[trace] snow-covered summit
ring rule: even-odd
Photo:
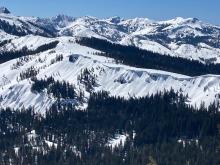
[[[118,16],[114,16],[114,17],[107,18],[106,21],[108,21],[114,24],[118,24],[122,21],[124,20],[124,19]]]
[[[193,23],[200,22],[200,23],[202,22],[198,20],[200,19],[196,18],[190,18],[176,17],[177,18],[166,21],[160,21],[160,23],[175,24],[180,24]]]

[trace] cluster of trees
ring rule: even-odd
[[[53,94],[53,96],[57,98],[68,99],[75,99],[76,96],[75,87],[69,83],[64,81],[63,82],[55,81],[53,77],[48,77],[50,78],[38,80],[37,78],[32,78],[33,83],[31,89],[33,92],[37,92],[39,93],[46,89],[48,94]]]
[[[33,58],[30,56],[23,56],[25,57],[21,57],[17,59],[16,63],[14,63],[11,67],[12,71],[14,69],[17,69],[22,66],[27,62],[28,62]]]
[[[55,59],[53,59],[51,60],[51,64],[53,64],[60,61],[63,61],[63,55],[61,53],[60,55],[56,55]]]
[[[108,42],[108,41],[95,38],[81,38],[76,41],[79,44],[93,48],[101,51],[105,53],[97,53],[97,55],[99,55],[109,57],[116,59],[116,62],[122,63],[128,65],[136,67],[139,67],[151,69],[157,69],[171,72],[178,73],[191,76],[197,76],[205,74],[220,74],[220,64],[214,64],[212,63],[208,64],[204,64],[198,61],[185,59],[177,57],[174,57],[163,55],[145,50],[132,46],[125,46]]]
[[[7,33],[12,35],[19,36],[24,36],[29,34],[33,34],[47,37],[55,37],[56,35],[54,31],[48,29],[33,23],[34,22],[29,21],[25,22],[21,20],[17,20],[22,24],[22,27],[16,26],[15,24],[11,25],[11,24],[4,20],[0,20],[0,29],[1,29]],[[40,29],[35,32],[34,32],[30,30],[28,29],[30,29],[30,25],[35,26],[33,27]]]
[[[96,86],[97,85],[96,81],[96,77],[93,73],[92,75],[92,71],[91,71],[86,68],[86,70],[85,68],[82,72],[81,70],[81,74],[77,77],[77,79],[80,83],[85,85],[86,92],[87,91],[91,93],[93,90],[95,85]]]
[[[31,66],[31,67],[26,69],[26,70],[21,72],[19,76],[18,80],[24,80],[29,78],[33,78],[33,77],[37,76],[38,72],[39,74],[39,69],[37,69],[33,66]]]
[[[2,52],[0,54],[0,64],[8,61],[14,59],[25,56],[32,55],[42,52],[52,49],[54,49],[57,45],[60,42],[58,41],[55,41],[48,43],[40,46],[34,50],[30,50],[26,47],[24,47],[20,50],[14,50]]]
[[[181,95],[183,94],[177,94],[172,90],[169,92],[159,93],[154,96],[137,99],[132,99],[126,100],[122,98],[114,97],[109,97],[107,93],[103,93],[93,94],[89,101],[89,105],[88,108],[91,115],[96,114],[91,118],[95,118],[94,123],[95,127],[99,126],[101,130],[103,126],[108,125],[108,130],[124,130],[124,132],[131,132],[135,130],[136,134],[138,135],[135,140],[135,144],[139,145],[155,143],[159,141],[167,141],[170,139],[176,139],[181,138],[194,139],[201,138],[207,136],[213,136],[217,135],[217,125],[220,120],[219,116],[214,114],[218,114],[218,110],[214,104],[210,106],[208,110],[203,107],[199,110],[196,109],[185,104],[186,98]],[[114,123],[110,122],[114,121]]]
[[[47,43],[40,46],[34,50],[29,50],[27,51],[29,55],[30,54],[35,54],[46,51],[52,49],[56,48],[56,47],[59,43],[59,41],[52,41],[54,42]]]
[[[11,39],[7,40],[4,40],[0,42],[0,47],[2,47],[7,44],[11,42]]]
[[[132,164],[147,164],[168,165],[172,164],[181,165],[190,164],[211,165],[218,165],[220,161],[218,147],[220,141],[218,127],[220,123],[220,114],[218,110],[219,104],[214,104],[207,108],[196,109],[185,104],[185,99],[182,95],[171,90],[163,93],[159,93],[154,96],[150,96],[139,98],[124,99],[119,97],[110,97],[107,92],[94,93],[89,100],[87,109],[80,111],[73,106],[68,108],[59,102],[53,105],[46,113],[44,117],[34,113],[33,109],[17,111],[10,109],[0,111],[0,164],[9,164],[10,160],[14,164],[23,162],[25,164],[92,164]],[[116,148],[112,148],[107,145],[108,141],[116,135],[114,134],[126,134],[127,138],[124,146],[120,145]],[[32,143],[28,139],[28,132],[36,130],[36,135],[33,136]],[[42,142],[47,140],[57,145],[49,147]],[[14,147],[18,148],[16,153]],[[177,142],[180,138],[182,142]]]
[[[30,21],[26,21],[33,26],[37,27],[39,29],[43,31],[41,32],[37,31],[36,30],[35,35],[38,35],[46,37],[56,37],[57,35],[56,34],[57,30],[54,28],[51,29],[47,28],[44,27],[39,25],[39,24],[34,23]],[[22,21],[23,24],[27,24],[26,23]],[[30,35],[30,32],[29,33]]]
[[[18,27],[17,26],[13,24],[14,25],[9,24],[8,22],[4,20],[0,20],[0,29],[1,29],[7,33],[10,34],[18,36],[22,36],[26,35],[26,33],[22,28]]]
[[[79,55],[70,55],[69,58],[69,62],[72,62],[73,63],[78,60]]]

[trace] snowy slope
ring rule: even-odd
[[[7,37],[12,40],[7,44],[3,45],[5,46],[0,47],[0,52],[3,51],[7,50],[8,51],[16,50],[20,50],[24,47],[26,46],[29,50],[34,50],[40,46],[44,44],[52,43],[50,42],[57,40],[54,38],[48,38],[39,36],[27,35],[28,36],[16,37],[11,36],[13,37],[9,38],[11,37]]]
[[[176,91],[182,89],[183,94],[189,96],[189,104],[198,106],[204,101],[206,106],[207,106],[214,101],[219,99],[218,93],[220,92],[220,76],[210,75],[195,77],[190,77],[186,76],[162,71],[145,69],[140,69],[123,65],[116,64],[114,60],[100,56],[92,55],[92,52],[96,52],[96,50],[81,46],[75,43],[75,37],[61,37],[53,39],[61,41],[53,51],[49,50],[36,55],[30,56],[29,60],[25,61],[22,65],[17,68],[13,68],[13,64],[19,59],[15,59],[7,62],[0,65],[0,70],[5,72],[0,72],[0,103],[1,107],[23,108],[22,107],[27,108],[33,106],[37,112],[43,113],[57,100],[45,92],[39,93],[35,93],[31,92],[31,85],[33,82],[29,79],[19,80],[20,73],[23,72],[32,66],[39,70],[39,74],[37,76],[39,79],[51,76],[60,81],[64,80],[73,84],[74,84],[78,92],[81,90],[85,91],[85,86],[76,79],[84,69],[88,68],[96,78],[97,85],[94,87],[96,91],[107,90],[112,95],[122,96],[126,98],[132,97],[134,96],[139,97],[153,94],[159,91],[164,91],[164,89],[168,90],[172,88]],[[22,41],[20,39],[18,43],[26,44],[30,47],[29,37],[31,37],[35,45],[53,40],[38,36],[25,36]],[[61,53],[64,57],[63,61],[57,62],[52,64],[51,60]],[[69,62],[69,56],[73,54],[76,58],[75,62]],[[89,92],[85,92],[85,100],[87,100],[89,96]],[[40,40],[42,42],[36,42]]]
[[[37,18],[31,17],[23,17],[15,16],[9,12],[9,13],[0,11],[0,31],[3,31],[11,35],[22,36],[24,36],[30,34],[39,35],[48,37],[52,37],[54,36],[53,32],[48,29],[44,28],[41,26],[34,23],[36,19]]]

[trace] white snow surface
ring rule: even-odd
[[[55,49],[46,51],[32,56],[22,65],[15,69],[11,66],[19,59],[15,59],[2,64],[0,64],[0,106],[4,108],[9,107],[16,109],[34,107],[36,112],[44,114],[46,111],[56,100],[53,96],[49,95],[45,92],[39,93],[35,93],[30,90],[33,82],[29,79],[19,80],[20,73],[25,71],[27,68],[34,67],[39,70],[38,79],[43,79],[52,75],[57,80],[62,81],[64,80],[74,85],[78,93],[80,89],[85,91],[84,86],[78,82],[77,78],[85,68],[90,70],[92,74],[96,76],[97,86],[95,86],[95,91],[108,91],[112,95],[119,96],[127,98],[132,97],[140,97],[153,94],[159,91],[174,89],[176,91],[182,90],[183,94],[189,96],[188,104],[199,106],[203,101],[206,106],[215,101],[219,100],[220,84],[220,76],[216,75],[205,75],[196,77],[192,77],[158,70],[136,68],[115,63],[115,60],[109,58],[93,55],[97,50],[75,44],[75,37],[61,37],[50,39],[37,36],[27,36],[13,40],[18,47],[21,45],[26,45],[29,49],[33,43],[35,48],[43,43],[47,43],[57,39],[59,43]],[[51,65],[51,60],[61,53],[64,57],[63,61],[57,62]],[[69,56],[71,55],[75,56],[77,60],[74,63],[69,61]],[[89,93],[85,93],[86,101],[89,97]]]

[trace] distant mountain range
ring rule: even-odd
[[[86,17],[77,18],[63,15],[59,15],[55,17],[49,18],[19,17],[12,15],[7,8],[1,8],[0,11],[1,30],[6,33],[18,36],[22,36],[31,34],[49,37],[62,36],[87,37],[94,37],[108,40],[112,42],[117,43],[136,46],[140,48],[167,55],[182,57],[184,58],[198,60],[202,62],[210,62],[219,63],[220,49],[220,27],[203,22],[195,18],[189,18],[185,19],[180,17],[166,21],[154,21],[146,18],[124,19],[118,17],[114,17],[106,19],[99,19],[94,17],[84,16]]]

